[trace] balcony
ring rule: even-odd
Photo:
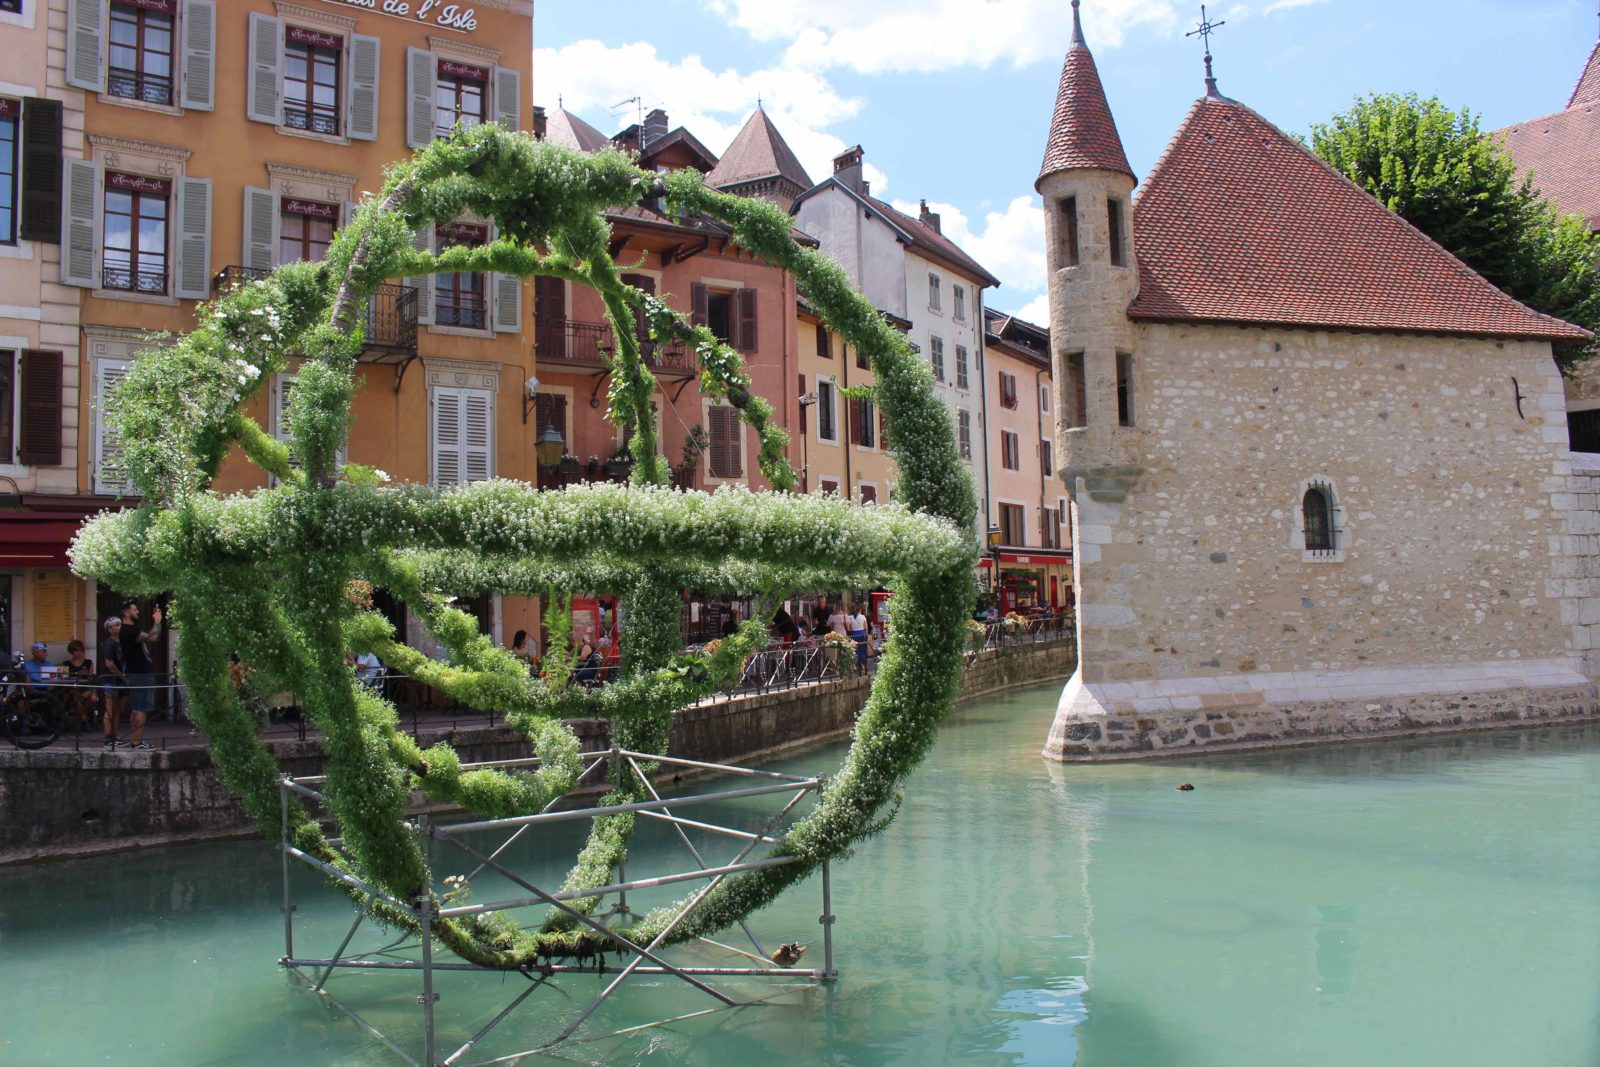
[[[365,330],[365,351],[361,362],[385,364],[405,362],[417,356],[417,291],[414,287],[396,284],[383,284],[375,291],[360,318]],[[239,266],[228,266],[218,273],[213,280],[213,291],[219,297],[238,285],[267,278],[271,272]]]
[[[536,337],[537,360],[543,366],[579,369],[608,370],[607,360],[614,350],[614,338],[608,324],[560,319],[539,320]],[[641,344],[643,363],[660,378],[692,378],[698,374],[694,354],[682,343],[663,344],[645,340]]]

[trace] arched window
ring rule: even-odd
[[[1306,490],[1303,499],[1304,548],[1308,551],[1318,551],[1331,552],[1335,549],[1331,494],[1329,487],[1314,484]]]

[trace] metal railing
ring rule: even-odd
[[[437,290],[434,312],[435,325],[457,327],[469,329],[483,329],[487,321],[487,303],[485,297],[481,294],[464,291]]]
[[[416,355],[418,340],[418,291],[415,287],[393,283],[385,283],[377,288],[369,299],[366,309],[359,316],[365,331],[366,349]],[[213,291],[220,296],[237,286],[269,277],[270,271],[231,264],[218,272],[213,279]]]
[[[608,366],[607,360],[614,348],[614,337],[608,324],[564,319],[552,319],[540,322],[537,333],[537,357],[542,362],[554,362],[596,368]],[[690,375],[696,373],[695,357],[682,343],[664,344],[646,340],[641,342],[641,355],[644,363],[654,371]]]
[[[142,102],[171,106],[173,100],[173,82],[171,78],[122,68],[111,67],[107,73],[107,94],[114,97],[138,100]]]
[[[1070,613],[1028,617],[1027,623],[1019,630],[1002,620],[985,623],[985,639],[982,649],[987,650],[1004,646],[1067,639],[1075,637],[1075,615]]]
[[[102,288],[109,290],[116,290],[158,295],[165,294],[167,290],[166,270],[157,271],[137,270],[107,264],[102,269]]]

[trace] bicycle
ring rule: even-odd
[[[54,742],[66,724],[68,711],[55,694],[39,687],[29,688],[27,674],[21,669],[22,657],[19,652],[12,668],[0,676],[0,732],[17,748],[27,750],[42,749]]]

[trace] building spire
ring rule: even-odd
[[[1210,47],[1211,34],[1226,24],[1225,21],[1210,22],[1205,4],[1201,4],[1202,18],[1197,28],[1185,35],[1189,37],[1201,36],[1204,46],[1204,55],[1206,94],[1208,98],[1221,98],[1213,68],[1213,59]]]
[[[1083,33],[1080,14],[1080,0],[1072,0],[1073,18],[1073,29],[1070,46],[1087,48],[1086,40]]]
[[[1056,104],[1038,184],[1050,175],[1064,170],[1093,169],[1117,172],[1133,177],[1095,62],[1082,33],[1078,1],[1073,1],[1074,22],[1072,43],[1065,56]]]

